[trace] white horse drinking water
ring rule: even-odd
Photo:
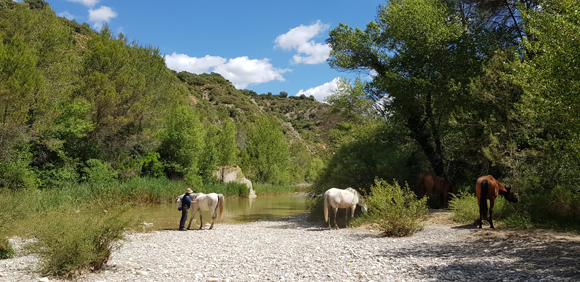
[[[208,194],[198,193],[189,194],[194,202],[199,199],[198,203],[192,203],[190,207],[192,212],[191,217],[187,229],[189,229],[195,214],[198,211],[200,211],[200,220],[201,224],[199,229],[203,228],[202,212],[211,210],[212,220],[211,225],[209,229],[212,229],[216,218],[218,215],[218,206],[219,208],[219,215],[220,221],[223,217],[224,205],[224,196],[221,194],[212,193]]]
[[[348,209],[351,208],[351,226],[356,206],[362,198],[359,194],[355,189],[349,187],[345,189],[331,188],[326,191],[324,197],[324,211],[325,221],[329,223],[329,230],[331,230],[331,223],[328,216],[328,211],[329,207],[332,207],[334,212],[334,224],[337,230],[338,228],[336,221],[336,215],[339,208],[343,208],[347,209],[345,222],[348,228]],[[367,212],[368,208],[367,208],[366,204],[361,207],[364,212]]]

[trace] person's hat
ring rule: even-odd
[[[193,193],[193,192],[189,187],[186,191],[187,194]]]

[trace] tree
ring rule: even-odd
[[[373,106],[373,102],[369,100],[364,91],[365,84],[357,77],[352,85],[348,79],[341,79],[338,84],[336,90],[333,90],[331,95],[327,96],[324,100],[331,105],[330,112],[333,113],[339,113],[346,118],[358,121],[362,121],[366,119],[372,118],[377,115],[377,113]]]
[[[476,74],[479,66],[478,56],[467,41],[462,41],[465,28],[451,16],[447,6],[436,0],[423,1],[415,0],[393,0],[380,10],[377,22],[369,22],[365,31],[342,24],[330,32],[328,42],[332,48],[329,64],[334,68],[342,70],[372,70],[378,74],[367,87],[370,98],[375,102],[388,97],[393,99],[383,105],[387,111],[405,122],[411,131],[411,136],[422,148],[436,174],[445,175],[445,162],[443,154],[442,139],[448,129],[448,123],[455,104],[461,100],[470,78]]]
[[[192,110],[185,106],[181,106],[176,108],[167,116],[165,126],[160,133],[161,144],[158,149],[161,159],[165,162],[166,174],[171,178],[184,178],[192,184],[201,184],[201,179],[199,176],[199,161],[200,153],[204,146],[204,134],[202,126],[197,115]]]
[[[458,145],[466,146],[481,136],[464,134],[457,126],[456,117],[483,107],[482,103],[473,103],[471,83],[484,73],[483,66],[493,58],[497,50],[517,49],[519,20],[505,21],[504,11],[513,10],[514,4],[505,5],[500,3],[494,8],[482,9],[484,1],[426,0],[392,0],[380,9],[376,21],[368,23],[365,30],[341,24],[330,32],[330,37],[327,41],[332,47],[329,63],[332,68],[347,71],[367,71],[373,73],[373,79],[364,88],[369,99],[379,105],[385,117],[405,124],[411,137],[421,148],[429,163],[428,169],[439,175],[449,176],[454,166],[461,167],[464,163],[453,164]],[[502,21],[497,21],[501,15]]]
[[[280,97],[284,98],[288,97],[288,93],[284,91],[281,91],[279,94]]]
[[[551,189],[558,185],[571,188],[576,187],[580,177],[578,173],[580,169],[580,118],[580,83],[580,63],[577,58],[580,53],[580,37],[577,31],[580,27],[580,13],[578,9],[580,1],[576,0],[564,0],[562,1],[540,1],[541,9],[530,9],[523,11],[522,16],[525,20],[525,29],[528,36],[523,43],[528,55],[524,61],[517,61],[511,67],[518,72],[509,76],[512,80],[524,89],[526,103],[522,114],[526,117],[535,130],[532,141],[535,148],[542,152],[536,157],[531,158],[526,162],[527,166],[533,169],[529,172],[539,178],[536,185],[544,189]]]
[[[27,116],[29,112],[34,104],[34,95],[31,95],[36,87],[40,86],[42,79],[41,74],[36,67],[38,59],[33,52],[26,45],[22,37],[15,35],[14,37],[3,39],[4,42],[0,42],[0,102],[1,106],[0,121],[2,125],[24,125],[27,121]]]
[[[246,151],[247,156],[244,162],[244,171],[248,173],[248,177],[262,182],[278,184],[286,184],[291,182],[291,175],[289,170],[292,164],[288,147],[285,141],[284,136],[277,119],[270,117],[262,116],[257,118],[256,122],[250,130],[248,134],[248,141]]]
[[[236,136],[236,124],[227,118],[219,130],[217,137],[217,145],[216,143],[218,157],[217,160],[217,164],[220,166],[229,166],[236,165],[237,161],[237,156],[239,151],[237,147]]]

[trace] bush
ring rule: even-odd
[[[38,188],[39,182],[33,171],[30,167],[31,160],[30,158],[30,154],[26,153],[20,153],[24,156],[19,156],[16,160],[12,161],[0,161],[0,188],[5,187],[11,190],[24,189],[33,189]]]
[[[82,169],[83,173],[82,180],[95,183],[110,182],[116,179],[117,173],[109,168],[109,164],[107,162],[103,162],[97,159],[90,159],[86,161],[86,166]]]
[[[417,199],[416,195],[407,185],[403,188],[396,182],[392,185],[383,180],[376,179],[367,200],[370,216],[377,222],[382,230],[389,236],[399,236],[399,237],[411,235],[415,232],[423,229],[423,225],[419,221],[428,213],[427,198]]]
[[[108,260],[112,251],[120,247],[120,241],[124,240],[123,230],[131,225],[132,220],[122,218],[123,213],[128,210],[128,206],[108,212],[100,213],[91,212],[74,214],[67,216],[55,217],[54,221],[42,226],[36,235],[37,241],[26,245],[28,251],[38,255],[40,259],[40,271],[46,275],[74,277],[85,270],[100,270]]]
[[[451,196],[451,200],[449,202],[449,209],[453,211],[454,213],[452,220],[456,222],[463,223],[475,223],[479,216],[479,208],[477,203],[477,199],[475,195],[464,191],[462,191],[457,194]]]
[[[580,227],[580,193],[571,189],[567,189],[561,186],[558,186],[548,192],[532,195],[527,200],[530,206],[526,209],[529,211],[532,222],[543,225],[547,225],[553,227],[557,226],[566,228],[571,227],[576,229]]]
[[[449,203],[449,207],[454,213],[452,218],[455,222],[464,223],[475,224],[479,218],[479,208],[477,198],[474,194],[469,193],[464,190],[452,197]],[[509,203],[503,196],[498,196],[498,197],[494,206],[493,217],[494,223],[497,221],[507,221],[513,224],[517,222],[527,222],[521,216],[523,212],[518,210],[518,204]],[[488,208],[490,206],[488,200]]]
[[[0,259],[8,259],[13,257],[15,253],[8,239],[6,238],[0,238]]]

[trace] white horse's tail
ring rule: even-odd
[[[325,193],[324,198],[324,214],[325,222],[328,222],[328,208],[329,202],[328,204],[329,198],[329,197],[328,193]]]
[[[218,203],[220,211],[219,214],[219,219],[221,220],[223,217],[225,202],[223,194],[218,194]]]

